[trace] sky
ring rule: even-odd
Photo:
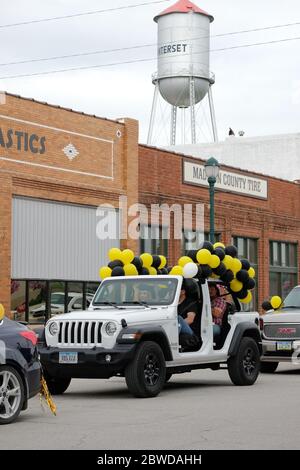
[[[0,90],[9,92],[113,119],[130,117],[140,121],[140,143],[146,143],[154,88],[150,77],[157,70],[156,58],[157,25],[153,20],[154,16],[173,4],[175,0],[74,18],[12,27],[1,27],[8,24],[142,3],[152,0],[53,0],[49,1],[29,0],[0,0],[1,8],[0,25]],[[219,139],[225,140],[230,126],[236,131],[244,130],[247,136],[282,134],[299,132],[300,114],[300,40],[211,53],[211,71],[217,76],[213,92]],[[211,37],[211,50],[227,47],[296,37],[300,38],[300,0],[242,0],[194,0],[197,5],[213,15],[215,19],[211,27],[212,36],[224,33],[299,22],[299,25],[270,30],[223,37]],[[11,62],[129,47],[147,44],[153,46],[131,50],[23,64],[2,65]],[[15,75],[36,73],[69,68],[122,62],[141,59],[154,59],[143,62],[29,77],[7,78]],[[209,140],[210,136],[203,134],[203,140]],[[203,124],[206,111],[203,104]]]

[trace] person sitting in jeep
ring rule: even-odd
[[[200,333],[193,330],[193,325],[195,329],[196,320],[198,313],[198,308],[197,301],[190,297],[186,283],[187,282],[183,282],[180,295],[178,307],[178,317],[179,333],[184,334],[191,335],[198,334]]]
[[[221,332],[221,328],[224,314],[226,310],[227,306],[226,302],[220,293],[219,287],[215,284],[209,284],[209,290],[211,302],[212,315],[214,324],[213,327],[213,331],[214,337],[218,336]]]

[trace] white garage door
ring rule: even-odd
[[[96,235],[96,227],[100,220],[96,215],[96,208],[34,199],[14,197],[13,203],[12,250],[12,279],[49,279],[95,281],[99,280],[99,267],[107,263],[107,251],[114,246],[119,247],[119,239],[99,240]],[[110,209],[105,209],[110,221],[118,227],[115,233],[119,233],[119,213]]]

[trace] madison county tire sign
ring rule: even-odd
[[[268,199],[268,184],[266,180],[257,178],[244,173],[231,172],[221,169],[216,184],[216,189],[253,197],[264,199]],[[208,186],[208,183],[204,165],[194,163],[190,161],[183,161],[183,183],[199,186]]]

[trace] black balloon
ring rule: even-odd
[[[237,293],[236,292],[236,296],[239,298],[237,299],[243,299],[247,297],[248,293],[247,289],[245,289],[243,288],[242,290]]]
[[[135,257],[132,262],[137,269],[139,273],[140,273],[143,267],[141,259],[139,257]]]
[[[193,261],[197,263],[197,254],[199,250],[189,250],[187,254],[187,256],[191,258]]]
[[[162,275],[167,275],[169,273],[168,268],[163,268],[160,270]]]
[[[214,251],[213,255],[214,254],[217,255],[221,261],[223,261],[225,257],[225,253],[224,249],[220,248],[222,247],[217,247]]]
[[[199,250],[200,249],[206,249],[210,251],[212,254],[214,250],[213,244],[208,241],[204,241],[200,246]]]
[[[236,247],[232,245],[225,247],[225,251],[226,255],[232,256],[233,258],[237,257],[238,252]]]
[[[251,278],[250,277],[246,283],[245,282],[245,287],[249,290],[251,290],[255,288],[256,284],[255,280]]]
[[[246,259],[242,259],[240,260],[242,264],[242,269],[246,270],[247,271],[249,270],[251,266],[250,262]]]
[[[123,262],[119,260],[114,260],[116,261],[111,261],[108,265],[108,267],[112,269],[112,270],[117,267],[122,267],[124,266]]]
[[[115,267],[112,271],[111,277],[112,276],[123,276],[125,275],[125,271],[124,270],[121,266],[119,266]]]
[[[209,265],[201,265],[201,275],[199,275],[203,278],[207,278],[211,276],[213,271],[212,270]]]
[[[161,260],[159,256],[157,255],[153,255],[153,260],[152,267],[153,267],[157,269],[158,269],[161,263]]]
[[[270,302],[270,301],[267,300],[263,302],[262,305],[263,310],[268,311],[268,310],[272,310],[273,308]]]
[[[143,267],[140,274],[143,276],[149,275],[149,270],[147,268]]]
[[[237,271],[236,277],[238,280],[244,284],[246,284],[249,279],[249,274],[245,269],[244,271],[243,269],[238,272]]]
[[[234,275],[232,271],[231,270],[227,270],[225,274],[221,276],[221,280],[225,283],[228,284],[234,279]]]
[[[225,275],[225,274],[227,270],[226,266],[221,262],[219,266],[217,268],[213,269],[213,272],[218,275],[221,276]]]

